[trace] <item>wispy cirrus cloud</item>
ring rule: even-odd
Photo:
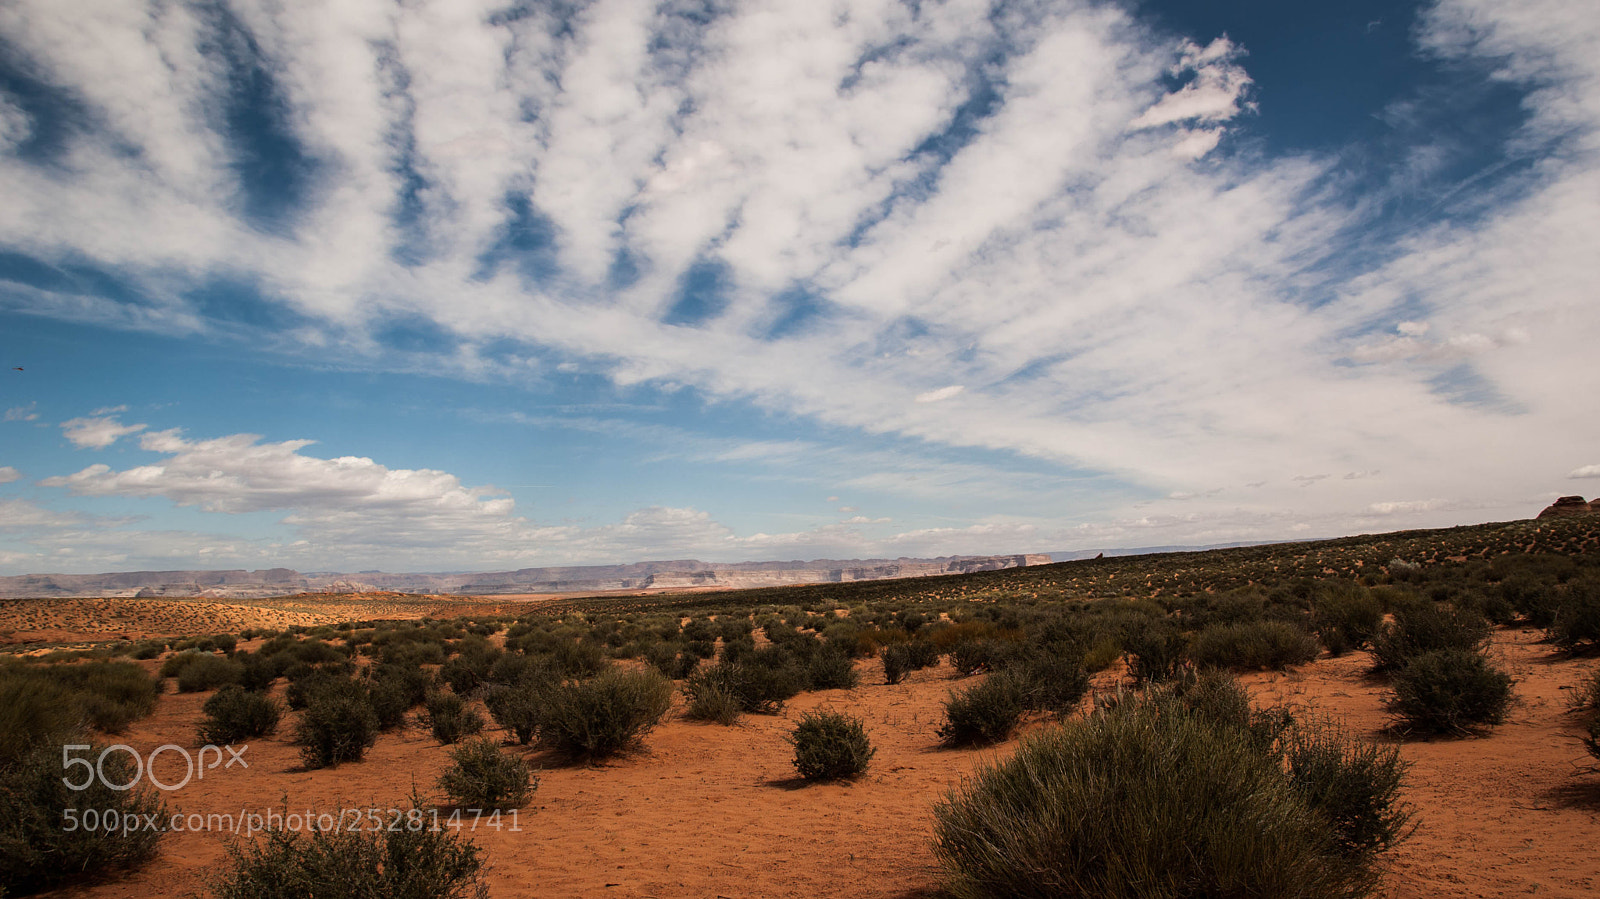
[[[1384,197],[1345,193],[1337,160],[1305,154],[1272,158],[1233,138],[1252,122],[1248,48],[1216,35],[1168,35],[1115,5],[1077,2],[993,9],[989,3],[753,3],[704,11],[640,0],[505,9],[497,2],[351,4],[349,16],[316,17],[271,3],[235,2],[226,18],[203,6],[134,3],[88,18],[63,4],[29,0],[0,8],[0,33],[41,89],[75,99],[56,108],[0,93],[0,246],[49,266],[68,261],[106,276],[9,282],[0,304],[36,314],[177,333],[236,332],[193,299],[196,287],[229,277],[250,284],[262,342],[384,366],[400,332],[422,335],[419,356],[458,376],[523,378],[559,363],[620,385],[690,386],[711,398],[855,432],[1111,475],[1133,486],[1111,521],[1151,495],[1204,517],[1336,514],[1351,527],[1371,516],[1438,511],[1381,507],[1398,496],[1467,497],[1495,483],[1508,504],[1570,468],[1574,447],[1594,445],[1600,422],[1570,415],[1570,396],[1596,392],[1591,276],[1600,167],[1600,24],[1583,3],[1440,0],[1417,31],[1426,53],[1485,68],[1525,93],[1526,120],[1504,150],[1515,177],[1468,181],[1380,253],[1350,236],[1391,222]],[[261,453],[268,467],[302,465],[288,444],[214,447],[203,441],[172,449],[163,471],[79,472],[72,489],[148,492],[206,508],[267,502],[272,489],[237,472],[236,496],[204,498],[200,475],[178,476],[207,454]],[[450,509],[449,526],[489,536],[528,527],[468,488],[418,472],[390,484]],[[75,445],[103,448],[140,429],[106,413],[66,423]],[[368,519],[301,497],[296,526],[348,533]],[[843,483],[918,491],[907,465],[852,468]],[[693,532],[715,545],[711,524],[665,515],[614,533]],[[750,440],[739,459],[794,455],[794,446]],[[361,473],[376,484],[396,474],[375,463]]]

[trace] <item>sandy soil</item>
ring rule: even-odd
[[[489,852],[491,890],[496,897],[912,897],[933,895],[937,870],[929,847],[932,803],[977,766],[1015,751],[1016,740],[988,750],[945,751],[935,745],[943,699],[957,680],[948,666],[916,673],[900,686],[884,686],[879,665],[862,662],[862,688],[802,695],[779,716],[751,716],[733,728],[687,722],[674,715],[648,737],[643,753],[603,767],[555,767],[535,753],[531,759],[544,767],[534,801],[518,816],[519,833],[481,823],[471,835]],[[1524,631],[1498,633],[1495,650],[1518,679],[1519,703],[1509,721],[1484,738],[1406,741],[1402,751],[1412,765],[1406,797],[1416,805],[1421,823],[1413,839],[1394,852],[1385,892],[1396,899],[1529,895],[1590,898],[1600,891],[1600,773],[1589,772],[1567,696],[1594,662],[1562,660]],[[288,738],[291,720],[278,737],[250,744],[247,769],[214,770],[168,797],[174,811],[204,814],[403,806],[412,785],[429,795],[447,752],[417,727],[384,736],[364,762],[326,771],[302,771]],[[1245,679],[1258,701],[1295,703],[1333,714],[1363,736],[1386,740],[1381,684],[1365,677],[1366,655],[1323,660],[1295,673],[1251,675]],[[801,712],[825,705],[863,717],[878,751],[869,774],[853,784],[808,786],[795,782],[785,737]],[[155,863],[119,880],[51,894],[100,899],[198,894],[223,858],[224,832],[169,834]],[[170,740],[191,747],[205,694],[164,696],[157,714],[135,726],[121,740],[145,753]],[[185,773],[181,756],[168,750],[155,765],[161,780],[175,783]]]

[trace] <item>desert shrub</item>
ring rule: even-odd
[[[1373,642],[1372,651],[1376,669],[1383,671],[1394,671],[1403,667],[1415,656],[1442,650],[1475,651],[1489,639],[1490,625],[1479,613],[1451,605],[1424,600],[1408,599],[1394,605],[1392,622],[1381,627]]]
[[[381,664],[414,667],[426,665],[442,665],[446,660],[446,653],[442,642],[426,641],[408,641],[378,644],[375,638],[374,645],[379,647],[377,658]]]
[[[1209,626],[1196,634],[1188,648],[1189,656],[1197,665],[1245,670],[1256,669],[1279,670],[1314,660],[1320,652],[1317,640],[1301,629],[1283,622],[1262,620],[1253,622]]]
[[[685,692],[689,701],[684,716],[692,720],[711,721],[724,725],[731,725],[736,723],[743,709],[740,699],[724,684],[713,682],[698,684],[692,691],[686,683]]]
[[[491,671],[502,653],[482,636],[474,635],[460,641],[456,646],[457,654],[441,666],[438,675],[439,680],[450,685],[457,694],[466,696],[491,679]]]
[[[1058,645],[1039,648],[1012,669],[1022,691],[1024,705],[1028,708],[1051,712],[1059,716],[1066,716],[1076,709],[1089,687],[1089,676],[1080,663],[1078,654],[1070,647]]]
[[[166,648],[165,641],[158,639],[147,639],[136,642],[130,649],[128,655],[132,658],[138,660],[152,660],[158,657]]]
[[[1596,668],[1586,674],[1574,690],[1573,699],[1573,704],[1576,709],[1583,711],[1600,711],[1600,668]]]
[[[805,665],[805,676],[808,689],[813,690],[840,689],[853,689],[859,684],[859,678],[849,656],[840,649],[824,648],[814,652]]]
[[[1397,745],[1384,746],[1351,738],[1338,725],[1322,720],[1300,720],[1290,730],[1280,746],[1291,785],[1311,807],[1323,815],[1331,824],[1339,849],[1345,857],[1366,864],[1410,835],[1413,810],[1399,798],[1407,766],[1401,759]]]
[[[484,702],[496,724],[514,736],[518,743],[525,745],[530,743],[538,727],[542,692],[550,685],[532,681],[511,686],[499,685],[490,687],[484,694]]]
[[[952,666],[962,675],[996,671],[1003,669],[1017,658],[1022,650],[1015,640],[1000,638],[985,638],[956,644],[950,655]]]
[[[1102,671],[1116,663],[1123,653],[1122,645],[1116,636],[1109,634],[1101,634],[1093,639],[1084,653],[1082,660],[1082,667],[1090,673]]]
[[[335,646],[320,639],[310,638],[284,647],[280,652],[288,663],[302,663],[314,665],[334,664],[348,660],[348,654]]]
[[[74,755],[91,764],[101,761],[102,746],[94,744],[79,731],[70,728],[41,740],[17,740],[18,734],[6,733],[6,756],[0,759],[0,895],[24,895],[138,865],[154,856],[162,831],[142,826],[147,815],[165,821],[166,808],[156,791],[143,783],[125,791],[106,786],[132,783],[137,772],[128,754],[114,751],[103,758],[103,779],[98,773],[86,778],[80,765],[64,771],[63,744],[83,744],[88,747]],[[87,828],[77,816],[94,809],[103,828],[109,820],[128,825],[111,830]],[[0,700],[12,701],[19,697],[0,692]],[[71,788],[84,780],[88,783],[79,791]]]
[[[274,683],[283,673],[286,660],[283,656],[264,656],[259,653],[240,653],[234,657],[242,666],[238,684],[248,690],[258,692],[269,690]]]
[[[912,670],[920,670],[937,666],[940,660],[941,654],[939,650],[932,642],[919,638],[905,644],[909,654]]]
[[[997,672],[968,689],[952,691],[945,704],[946,721],[937,732],[945,746],[955,747],[991,744],[1006,740],[1015,728],[1024,709],[1024,691],[1016,678],[1007,672]]]
[[[1553,623],[1559,604],[1559,596],[1553,584],[1540,579],[1528,572],[1520,571],[1507,575],[1496,587],[1498,594],[1530,624],[1535,627],[1547,628]]]
[[[1600,583],[1590,580],[1574,580],[1566,586],[1564,595],[1558,605],[1547,630],[1551,641],[1568,650],[1600,646]]]
[[[347,672],[335,669],[304,666],[296,668],[292,666],[293,676],[285,691],[285,699],[290,709],[295,710],[305,709],[318,693],[330,690],[343,690],[355,683]]]
[[[538,784],[524,759],[503,753],[493,740],[481,737],[464,742],[451,750],[452,765],[441,774],[438,783],[456,805],[463,808],[508,810],[525,806]]]
[[[935,851],[945,872],[945,887],[957,897],[1126,897],[1267,896],[1340,899],[1366,894],[1376,878],[1370,867],[1344,853],[1329,819],[1311,806],[1287,776],[1280,761],[1234,727],[1221,725],[1167,702],[1137,699],[1120,703],[1083,721],[1034,735],[1009,759],[982,770],[935,807]]]
[[[1511,701],[1512,678],[1496,668],[1482,652],[1462,649],[1446,649],[1414,656],[1393,678],[1394,696],[1388,700],[1389,710],[1399,718],[1403,729],[1437,733],[1468,733],[1503,721]]]
[[[236,684],[221,689],[207,700],[202,708],[205,718],[199,726],[198,737],[202,744],[223,745],[253,737],[265,736],[275,731],[282,714],[279,704],[269,696],[248,691]]]
[[[801,685],[800,674],[794,667],[759,664],[755,661],[756,655],[752,654],[744,660],[733,662],[723,662],[701,669],[683,682],[683,691],[692,708],[700,695],[709,691],[721,692],[736,699],[742,712],[774,714],[780,710],[785,702],[800,692]]]
[[[60,746],[69,743],[83,725],[84,715],[74,695],[61,685],[46,680],[14,675],[0,677],[0,768],[20,760],[38,746]]]
[[[1315,601],[1312,621],[1319,638],[1333,656],[1338,656],[1352,649],[1358,649],[1368,644],[1376,634],[1383,618],[1383,610],[1377,599],[1368,591],[1356,585],[1341,583],[1327,587]]]
[[[886,684],[893,685],[901,683],[905,675],[912,670],[909,644],[899,643],[884,646],[880,652],[880,657],[883,667]]]
[[[0,684],[15,684],[17,693],[30,699],[40,696],[52,696],[50,712],[73,728],[83,725],[105,733],[119,733],[132,721],[149,715],[155,708],[161,685],[136,664],[123,661],[89,661],[69,664],[31,664],[16,662],[0,665]],[[26,720],[34,714],[28,712],[8,721],[6,709],[0,709],[0,721],[9,724],[0,730],[0,743],[10,738],[9,734],[29,732]],[[23,708],[34,708],[36,704],[29,702]]]
[[[208,653],[198,653],[175,675],[178,692],[201,692],[239,683],[244,673],[244,667],[242,663],[233,659]]]
[[[794,764],[800,776],[807,780],[835,780],[853,777],[865,771],[875,751],[860,720],[841,713],[829,712],[807,712],[801,719],[788,739],[795,750]]]
[[[485,723],[481,715],[456,693],[445,691],[434,691],[425,696],[423,711],[419,715],[420,723],[429,728],[434,738],[442,744],[449,745],[481,731]]]
[[[556,644],[550,655],[551,661],[557,671],[561,676],[569,678],[584,678],[596,676],[606,669],[608,664],[603,647],[598,643],[588,640],[564,640]]]
[[[1600,718],[1596,718],[1589,723],[1587,730],[1587,734],[1583,739],[1583,744],[1591,756],[1600,759]]]
[[[423,669],[392,665],[380,665],[368,671],[368,697],[382,729],[387,730],[404,725],[406,713],[423,702],[434,683],[432,675]]]
[[[573,759],[593,760],[616,754],[635,747],[646,733],[658,723],[671,705],[672,683],[657,672],[614,669],[588,680],[561,684],[546,693],[538,730],[538,744]]]
[[[1123,640],[1124,650],[1128,657],[1129,672],[1137,682],[1157,682],[1169,680],[1178,675],[1183,664],[1188,644],[1188,638],[1175,627],[1165,623],[1151,622],[1142,627],[1135,627]]]
[[[382,897],[386,899],[488,899],[487,885],[480,879],[484,863],[481,850],[450,827],[412,829],[402,827],[394,829],[314,831],[308,834],[278,829],[270,831],[264,839],[251,843],[233,843],[228,846],[229,869],[210,884],[214,899],[304,899],[308,897]]]
[[[380,728],[378,719],[362,686],[350,679],[330,684],[312,695],[305,708],[295,734],[294,741],[299,747],[303,764],[309,768],[333,767],[344,762],[359,761],[376,742]]]

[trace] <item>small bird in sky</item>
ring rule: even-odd
[[[13,370],[18,371],[24,371],[23,367],[19,366],[15,366]]]

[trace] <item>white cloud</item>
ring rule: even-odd
[[[1217,38],[1203,49],[1192,41],[1184,41],[1180,46],[1180,60],[1171,69],[1173,75],[1193,74],[1192,80],[1177,91],[1166,95],[1142,113],[1128,126],[1132,129],[1141,129],[1185,121],[1216,123],[1232,118],[1250,107],[1243,102],[1243,95],[1252,82],[1242,67],[1236,64],[1244,51],[1224,36]]]
[[[1373,514],[1387,516],[1397,514],[1432,511],[1442,508],[1447,502],[1441,499],[1430,499],[1428,500],[1396,501],[1379,502],[1371,504],[1367,510]]]
[[[317,458],[299,453],[312,441],[296,440],[262,444],[256,435],[240,434],[208,440],[187,441],[175,429],[144,434],[141,448],[168,456],[159,463],[118,471],[98,463],[71,475],[43,479],[41,486],[66,488],[78,496],[162,497],[180,505],[221,513],[289,511],[284,522],[314,539],[375,541],[392,546],[441,543],[449,539],[481,540],[519,537],[523,523],[512,515],[512,501],[491,488],[465,488],[454,475],[434,470],[391,469],[364,457]]]
[[[63,434],[78,448],[104,449],[122,437],[144,430],[147,426],[143,424],[122,425],[114,416],[93,416],[82,418],[74,418],[62,423]]]
[[[1600,478],[1600,464],[1582,466],[1570,472],[1567,476],[1568,479],[1577,479]]]
[[[4,414],[4,421],[33,421],[39,418],[39,414],[33,410],[36,408],[37,403],[29,403],[28,405],[8,408]]]
[[[21,144],[32,135],[31,123],[26,113],[14,104],[4,95],[0,93],[0,153],[9,150]]]
[[[1249,57],[1229,40],[1173,45],[1112,5],[1071,2],[1020,8],[1001,18],[972,0],[936,4],[752,2],[701,25],[643,0],[604,0],[565,21],[540,4],[521,17],[496,16],[500,3],[408,4],[355,0],[316,18],[270,3],[234,3],[285,103],[287,134],[327,168],[282,227],[261,229],[239,214],[244,194],[219,110],[231,77],[187,5],[131,3],[89,18],[47,0],[0,7],[0,34],[107,125],[75,135],[50,172],[0,153],[0,243],[48,261],[82,258],[127,280],[151,301],[135,308],[92,296],[17,288],[3,302],[35,313],[181,332],[209,328],[184,292],[216,274],[248,276],[309,324],[276,340],[387,365],[376,331],[396,314],[430,320],[462,342],[437,364],[476,376],[498,371],[478,349],[507,337],[553,349],[565,365],[619,382],[681,385],[824,424],[1112,473],[1201,516],[1227,516],[1241,496],[1213,485],[1257,483],[1239,527],[1283,509],[1359,523],[1401,483],[1416,496],[1531,495],[1600,438],[1600,420],[1570,416],[1570,399],[1600,389],[1591,285],[1600,180],[1600,24],[1583,3],[1441,0],[1419,27],[1430,52],[1495,64],[1504,80],[1534,87],[1518,147],[1528,172],[1484,193],[1476,215],[1411,233],[1368,275],[1346,281],[1329,252],[1371,212],[1324,188],[1332,160],[1228,153],[1225,142],[1249,108]],[[953,482],[982,483],[974,469],[882,459],[834,474],[829,486],[935,492]],[[483,495],[416,473],[421,496],[466,496],[453,511],[484,535],[525,527]],[[665,321],[697,259],[722,272],[722,305],[675,325]],[[485,252],[543,228],[552,242],[536,278]],[[991,114],[946,134],[981,76],[997,94]],[[751,442],[720,449],[733,462],[800,457],[797,445]],[[205,479],[162,476],[162,487],[204,506]],[[1332,477],[1299,491],[1298,473],[1382,471],[1384,478]],[[110,419],[80,435],[105,447],[130,429]],[[300,526],[338,529],[336,509],[313,504]],[[631,286],[607,280],[623,250],[637,265]],[[81,481],[136,490],[128,473],[105,470]],[[794,312],[804,324],[774,340],[767,333]],[[410,266],[394,258],[412,240],[426,251]],[[779,301],[799,283],[816,302]],[[1013,474],[1004,489],[1023,494],[1030,474]],[[172,443],[174,462],[202,451]],[[415,221],[394,217],[412,199]]]
[[[21,476],[20,472],[15,468],[11,466],[0,466],[0,484],[10,483],[18,480]]]

